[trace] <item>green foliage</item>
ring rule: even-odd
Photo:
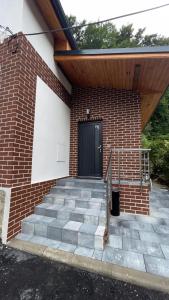
[[[144,132],[148,138],[159,138],[159,136],[166,136],[168,135],[169,137],[169,89],[168,89],[165,94],[157,108],[154,114],[146,127]]]
[[[136,47],[162,45],[169,45],[169,38],[164,37],[157,34],[145,35],[145,28],[139,28],[135,34],[134,28],[132,24],[124,25],[118,30],[114,24],[110,22],[105,23],[93,25],[89,25],[85,27],[72,29],[72,33],[73,33],[76,40],[77,44],[80,49],[90,49],[113,48],[117,48]],[[85,20],[78,22],[75,16],[70,15],[68,19],[70,26],[79,25],[83,25],[88,22]]]
[[[148,140],[146,136],[144,135],[142,139],[143,146],[146,148],[150,148],[151,150],[150,154],[151,170],[151,174],[155,177],[157,177],[169,184],[169,139],[165,139],[160,137],[157,139]]]
[[[167,90],[165,94],[155,112],[150,121],[147,125],[144,131],[144,134],[142,138],[142,142],[143,146],[147,148],[147,147],[151,149],[150,155],[151,167],[151,171],[152,175],[159,178],[164,180],[165,181],[169,184],[169,90]]]

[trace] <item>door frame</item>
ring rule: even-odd
[[[88,120],[78,121],[78,172],[77,171],[78,175],[76,175],[80,178],[102,179],[103,177],[103,123],[102,119],[97,119],[99,120]],[[101,142],[102,148],[100,164],[101,164],[101,176],[99,177],[93,176],[95,177],[91,176],[79,176],[79,160],[80,162],[79,156],[80,150],[79,152],[80,144],[79,134],[80,132],[80,126],[79,126],[80,124],[84,124],[87,123],[99,123],[100,125]]]

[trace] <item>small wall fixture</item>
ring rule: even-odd
[[[89,119],[90,116],[90,109],[86,109],[86,114]]]

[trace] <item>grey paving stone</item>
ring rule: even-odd
[[[85,199],[90,199],[91,197],[91,191],[87,191],[83,190],[81,192],[81,197]]]
[[[84,215],[84,223],[89,224],[98,225],[99,221],[99,220],[98,216],[88,215]]]
[[[40,224],[47,224],[47,225],[54,221],[56,219],[51,217],[45,216],[39,216],[39,219],[36,220],[35,223]]]
[[[162,220],[159,218],[160,219],[151,216],[141,215],[136,215],[136,221],[141,222],[152,224],[161,224]]]
[[[102,250],[95,250],[93,254],[92,258],[99,260],[102,260],[103,252]]]
[[[153,274],[162,276],[167,277],[169,277],[169,260],[163,259],[164,258],[159,258],[147,255],[144,255],[145,262],[146,266],[147,272],[153,273]]]
[[[82,213],[71,212],[70,215],[70,220],[80,222],[84,222],[84,214]]]
[[[157,211],[156,211],[152,213],[153,216],[157,218],[160,218],[169,219],[169,213]]]
[[[101,212],[100,213],[100,209],[89,209],[86,213],[88,214],[86,215],[97,216],[98,217],[99,216]]]
[[[161,243],[161,248],[166,259],[169,259],[169,246],[167,245],[162,245]]]
[[[55,197],[53,200],[53,204],[55,204],[63,206],[64,204],[64,197],[63,196],[59,198]]]
[[[47,237],[47,224],[45,223],[36,223],[35,225],[34,234],[42,237]]]
[[[24,219],[24,223],[25,222],[33,223],[38,222],[42,220],[44,218],[40,215],[33,214],[29,216]]]
[[[27,241],[31,239],[32,237],[32,235],[21,233],[19,233],[16,237],[15,235],[15,239],[24,240],[22,241]]]
[[[23,221],[22,224],[22,231],[21,229],[22,233],[30,235],[33,235],[34,233],[34,224],[32,223],[27,222]]]
[[[45,211],[47,207],[48,208],[50,205],[50,203],[43,203],[39,204],[39,205],[35,207],[35,213],[41,215],[45,215]]]
[[[65,199],[65,203],[64,201],[65,205],[66,206],[70,207],[75,208],[75,203],[76,203],[74,199]]]
[[[106,223],[106,217],[101,215],[100,217],[99,215],[99,222],[98,220],[99,224],[100,225],[104,226]]]
[[[130,229],[122,227],[118,227],[110,225],[109,230],[110,234],[115,235],[124,236],[129,238],[138,239],[140,238],[139,233],[138,231],[134,229]]]
[[[54,219],[49,225],[48,227],[61,228],[62,228],[66,225],[68,221],[66,220],[58,219]]]
[[[146,231],[154,232],[153,226],[150,224],[141,222],[133,221],[119,221],[118,225],[125,228],[134,229],[141,231],[141,230]]]
[[[91,234],[83,233],[79,232],[78,235],[78,246],[90,248],[94,248],[95,244],[95,235]]]
[[[164,212],[169,214],[169,208],[167,207],[160,207],[159,210],[160,212]]]
[[[143,255],[139,253],[125,251],[120,249],[115,249],[106,246],[104,252],[103,250],[103,255],[102,260],[107,262],[130,268],[146,272],[145,267],[143,256]]]
[[[57,219],[68,220],[70,218],[70,214],[73,210],[73,208],[67,207],[65,206],[59,210],[57,215]]]
[[[159,234],[163,233],[161,234],[168,234],[169,235],[169,226],[163,225],[153,225],[155,232],[159,233]],[[169,236],[167,237],[169,238]]]
[[[81,228],[82,224],[81,222],[69,221],[69,223],[68,221],[64,227],[64,229],[73,230],[73,231],[77,231]]]
[[[166,234],[162,234],[146,232],[141,231],[139,232],[141,240],[149,242],[149,241],[161,244],[169,245],[169,236]]]
[[[135,221],[136,219],[136,215],[135,214],[131,214],[122,212],[120,212],[120,216],[111,216],[112,219],[116,218],[114,219],[119,220],[124,220]]]
[[[99,209],[100,211],[101,207],[101,203],[94,202],[90,201],[89,203],[90,209]],[[105,207],[102,208],[105,209]]]
[[[129,251],[137,252],[139,253],[151,255],[153,256],[160,257],[164,258],[164,257],[159,244],[156,243],[143,241],[134,239],[124,238],[123,239],[123,249]]]
[[[64,251],[73,253],[75,251],[76,247],[75,245],[62,242],[61,242],[58,247],[59,250],[63,250]]]
[[[47,238],[54,240],[56,240],[61,241],[62,239],[62,229],[60,228],[48,226],[47,231]]]
[[[91,249],[83,247],[77,247],[74,253],[78,255],[89,257],[92,257],[94,252],[94,249]]]
[[[79,200],[76,200],[75,206],[79,208],[89,208],[89,201],[85,201],[81,200],[77,199]]]
[[[73,244],[78,245],[78,231],[74,231],[69,229],[63,229],[62,232],[62,240],[63,242]]]
[[[79,232],[81,232],[91,234],[95,234],[96,230],[97,230],[97,226],[96,225],[86,224],[82,224],[81,228],[80,226]]]
[[[114,248],[122,249],[122,238],[121,236],[113,235],[109,235],[109,241],[107,245],[108,246]]]
[[[61,242],[60,241],[56,241],[46,238],[37,236],[33,236],[30,240],[30,242],[37,244],[44,245],[51,248],[58,248],[58,246],[59,246]]]

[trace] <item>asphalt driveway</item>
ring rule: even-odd
[[[33,255],[1,245],[0,254],[0,300],[41,300],[70,299],[109,299],[128,300],[143,299],[148,300],[152,299],[154,300],[158,299],[169,300],[169,295],[161,292],[154,291],[116,280],[107,278],[100,275],[81,270],[59,263],[55,262]]]

